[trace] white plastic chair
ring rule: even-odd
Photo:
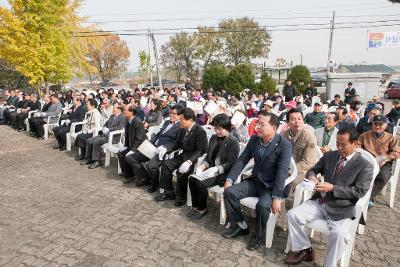
[[[110,161],[111,157],[115,157],[117,158],[118,153],[121,148],[123,148],[125,137],[125,131],[126,130],[122,129],[121,130],[117,130],[109,133],[108,143],[103,145],[103,149],[105,153],[105,161],[104,166],[107,167],[110,165]],[[120,139],[118,143],[117,144],[113,144],[113,136],[118,134],[120,134]],[[118,160],[118,174],[121,174],[122,172],[120,165]]]
[[[364,196],[357,201],[356,206],[356,218],[352,222],[351,231],[351,239],[346,250],[342,256],[340,262],[340,267],[345,267],[349,266],[350,260],[354,247],[355,236],[358,227],[358,234],[363,234],[364,230],[364,226],[359,224],[360,219],[362,214],[363,214],[365,222],[367,218],[368,204],[372,190],[375,178],[379,172],[380,168],[374,157],[368,152],[361,149],[356,150],[361,153],[363,157],[373,164],[373,177],[371,181],[369,190]],[[318,219],[310,222],[306,224],[307,227],[312,229],[311,236],[313,235],[314,230],[322,233],[326,235],[330,234],[326,221],[322,219]],[[288,239],[286,248],[285,252],[287,253],[290,249],[290,240]]]
[[[397,185],[399,179],[400,165],[400,159],[398,159],[393,163],[392,170],[393,174],[392,175],[386,186],[384,187],[382,191],[382,195],[386,195],[388,185],[390,184],[390,199],[389,204],[390,208],[393,208],[394,206],[394,202],[396,193]]]
[[[49,133],[50,132],[52,132],[52,128],[58,126],[61,117],[61,113],[55,116],[49,117],[47,119],[47,123],[43,125],[44,131],[44,137],[47,141]],[[50,119],[52,118],[57,118],[56,122],[52,123],[50,123]]]
[[[71,124],[70,132],[66,134],[66,147],[67,151],[71,151],[72,145],[72,144],[76,138],[78,134],[79,134],[83,131],[76,132],[76,130],[75,130],[77,125],[82,125],[86,123],[86,120],[79,122],[75,122]]]
[[[161,129],[161,125],[163,124],[156,126],[152,126],[148,128],[147,133],[147,135],[146,133],[148,139],[151,140],[153,134],[157,134]]]
[[[277,214],[273,214],[272,211],[267,222],[266,229],[266,247],[269,248],[272,246],[273,236],[277,218]],[[293,158],[291,158],[290,167],[290,175],[285,181],[285,187],[289,184],[294,181],[297,175],[297,171],[296,164]],[[259,197],[249,197],[247,198],[241,199],[240,202],[242,205],[254,210],[256,209],[257,202],[259,201]]]
[[[304,124],[305,128],[309,131],[314,134],[315,130],[312,126],[308,124]]]
[[[34,113],[41,112],[38,110],[32,110],[34,111],[29,111],[28,113],[28,117],[24,120],[25,126],[26,124],[26,131],[29,132],[30,130],[29,119],[30,118],[32,118]]]

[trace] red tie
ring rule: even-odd
[[[334,176],[335,176],[343,170],[345,161],[348,160],[344,157],[340,157],[339,161],[338,162],[336,167]],[[326,201],[326,196],[325,194],[321,194],[321,196],[319,200],[319,204],[321,205],[325,203]]]
[[[335,170],[335,176],[343,170],[345,161],[346,161],[346,157],[340,157],[340,158]]]

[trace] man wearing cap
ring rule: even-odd
[[[273,109],[273,105],[274,105],[272,101],[271,100],[267,100],[264,102],[263,109],[263,110],[267,111],[267,112],[276,114],[278,114],[274,112],[277,112]]]
[[[308,113],[305,117],[305,119],[304,121],[315,129],[320,128],[324,126],[324,122],[325,116],[321,111],[321,104],[318,102],[314,104],[314,110],[312,113]]]
[[[370,131],[372,128],[372,122],[374,117],[378,115],[382,115],[382,109],[375,107],[369,111],[367,116],[361,119],[357,125],[356,130],[359,135],[360,135],[363,133]],[[386,132],[391,133],[392,133],[393,130],[391,126],[389,125],[387,125],[387,127],[385,129]]]
[[[397,140],[392,134],[385,132],[387,125],[387,117],[380,115],[375,115],[372,120],[372,130],[364,133],[359,137],[359,143],[361,147],[373,155],[376,159],[380,167],[380,171],[375,179],[373,189],[372,189],[370,206],[373,206],[373,199],[378,195],[389,180],[391,176],[392,162],[397,159],[400,155],[400,151],[399,144]]]
[[[356,94],[356,90],[352,87],[352,83],[350,82],[349,81],[348,86],[345,90],[345,94],[344,92],[345,97],[345,101],[343,101],[347,104],[350,104],[352,102],[353,98]]]

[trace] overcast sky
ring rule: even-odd
[[[89,16],[89,22],[106,22],[98,25],[105,30],[119,31],[124,30],[186,28],[200,25],[217,26],[219,19],[247,16],[257,18],[260,24],[271,28],[272,42],[271,51],[266,60],[268,64],[273,64],[277,58],[282,57],[296,64],[300,64],[300,55],[303,54],[303,64],[311,66],[325,66],[327,61],[329,34],[329,30],[293,31],[288,30],[311,28],[324,28],[328,27],[332,11],[336,10],[336,19],[337,27],[359,26],[363,25],[398,24],[394,26],[344,29],[338,29],[334,31],[332,58],[339,63],[383,63],[389,65],[400,65],[400,48],[367,50],[367,31],[373,32],[388,31],[400,32],[400,4],[395,5],[386,0],[327,0],[323,1],[309,0],[245,0],[204,0],[200,1],[166,0],[136,1],[122,0],[85,0],[80,12],[82,15]],[[130,68],[135,71],[139,64],[137,54],[139,50],[147,50],[147,38],[143,35],[121,37],[128,43],[131,53]],[[167,42],[170,36],[155,34],[158,47]],[[0,0],[0,4],[3,5],[8,1]],[[136,21],[132,22],[109,22],[116,21]],[[276,26],[278,25],[299,25],[295,26]],[[370,22],[359,24],[355,22]],[[347,22],[351,24],[341,24]]]

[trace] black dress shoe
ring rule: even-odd
[[[88,168],[90,169],[94,169],[99,167],[103,165],[102,162],[98,161],[95,161],[95,162],[91,164]]]
[[[192,216],[192,219],[197,220],[201,219],[203,217],[208,214],[208,210],[203,211],[205,212],[198,212],[200,211],[196,212],[197,213]]]
[[[17,132],[25,131],[21,128],[20,128],[16,130],[18,131]]]
[[[150,193],[155,193],[153,192],[157,191],[158,187],[149,186],[147,189],[147,192]]]
[[[66,147],[64,146],[62,146],[58,148],[60,149],[58,150],[62,151],[66,150]]]
[[[122,182],[125,184],[128,184],[133,182],[134,180],[134,178],[132,177],[128,177],[130,178],[124,178],[126,179]]]
[[[186,202],[186,200],[178,200],[175,202],[175,206],[178,207],[183,206]]]
[[[85,158],[85,156],[83,155],[79,155],[74,159],[77,161],[84,160]]]
[[[88,165],[93,163],[93,161],[91,160],[86,160],[88,161],[84,161],[79,164],[81,165]]]
[[[251,237],[251,238],[248,245],[248,250],[252,251],[257,250],[258,250],[261,244],[262,237],[260,237],[255,234],[254,233]]]
[[[60,149],[60,146],[58,145],[56,146],[54,146],[53,149]]]
[[[163,193],[155,197],[155,201],[159,202],[162,201],[171,200],[175,200],[175,194],[169,193],[171,194]]]
[[[190,217],[194,216],[197,212],[196,210],[192,209],[190,209],[189,212],[186,213],[186,217],[190,218]]]
[[[39,140],[44,140],[45,138],[46,137],[37,136],[36,138]]]
[[[143,186],[150,185],[151,183],[152,182],[144,178],[140,180],[136,183],[136,186],[140,187]]]
[[[226,238],[233,238],[238,236],[247,235],[249,234],[249,228],[243,229],[237,225],[235,225],[235,226],[222,234],[223,237]]]

